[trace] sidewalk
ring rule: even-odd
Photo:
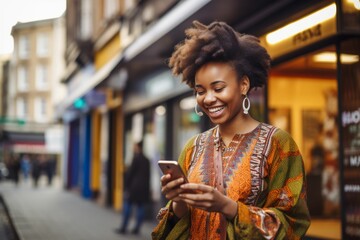
[[[55,181],[53,186],[47,187],[45,181],[40,181],[38,189],[33,188],[30,181],[27,182],[21,182],[18,187],[12,182],[0,182],[0,195],[2,195],[21,240],[116,240],[123,239],[131,240],[135,239],[144,240],[151,239],[150,233],[155,226],[156,222],[145,222],[141,230],[141,234],[137,236],[131,235],[119,235],[114,233],[114,229],[118,227],[121,221],[120,214],[111,209],[100,206],[93,201],[85,199],[75,193],[64,190],[60,187],[58,182]],[[322,219],[317,220],[313,219],[309,230],[305,239],[309,240],[322,239],[341,239],[340,222],[338,221]],[[129,229],[131,229],[133,222],[130,222]]]
[[[144,239],[151,239],[150,234],[156,222],[145,222],[141,230],[141,234],[136,236],[131,234],[125,235],[119,235],[114,233],[114,229],[118,227],[120,223],[120,213],[115,212],[113,209],[108,209],[82,197],[75,193],[69,192],[61,188],[58,183],[54,182],[54,185],[49,187],[44,182],[40,182],[38,188],[33,188],[30,181],[26,182],[22,182],[17,186],[12,182],[0,182],[0,193],[3,197],[15,226],[21,239],[19,240],[95,240]],[[132,227],[133,222],[130,222],[129,227]]]

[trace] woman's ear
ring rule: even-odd
[[[250,88],[250,81],[249,79],[246,75],[242,77],[240,84],[241,90],[241,94],[243,95],[247,95],[248,92]]]

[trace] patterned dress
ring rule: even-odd
[[[235,134],[228,147],[221,141],[220,149],[222,158],[223,182],[226,195],[238,203],[238,213],[232,220],[227,219],[226,226],[226,239],[301,239],[305,234],[310,224],[310,218],[306,202],[306,190],[305,175],[302,157],[295,143],[289,134],[268,124],[262,123],[252,131],[246,134]],[[220,213],[210,212],[195,208],[191,208],[188,214],[177,220],[169,206],[171,206],[171,200],[166,207],[161,209],[158,216],[159,222],[152,234],[152,239],[212,239],[220,239]],[[215,186],[214,156],[218,127],[215,127],[190,139],[186,145],[178,160],[183,169],[186,173],[190,182],[198,183]]]

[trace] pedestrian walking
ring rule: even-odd
[[[51,155],[49,155],[46,162],[44,168],[45,166],[45,171],[46,173],[48,186],[52,185],[52,181],[55,174],[56,168],[56,157]]]
[[[30,174],[31,168],[31,162],[30,158],[28,154],[24,154],[21,159],[21,169],[24,179],[27,180]]]
[[[32,162],[32,174],[33,184],[35,188],[39,186],[38,185],[39,179],[42,173],[44,167],[45,159],[43,155],[41,154],[37,154],[39,155],[36,155]]]
[[[131,231],[132,234],[139,234],[144,220],[146,204],[150,202],[150,162],[148,158],[144,155],[143,150],[143,141],[134,144],[134,156],[132,160],[131,164],[129,168],[126,172],[125,179],[125,187],[124,185],[125,192],[124,194],[125,196],[122,217],[122,222],[120,226],[115,232],[121,234],[126,234],[130,218],[132,214],[132,210],[136,208],[136,221],[134,226]]]
[[[16,154],[11,154],[9,164],[9,169],[11,181],[12,179],[17,186],[19,182],[19,175],[21,168],[20,160],[18,155]]]

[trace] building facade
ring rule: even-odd
[[[58,116],[65,121],[67,138],[66,167],[68,176],[64,184],[69,188],[79,188],[85,197],[91,198],[121,210],[123,185],[122,177],[132,155],[132,142],[143,139],[145,151],[152,161],[152,188],[154,204],[163,205],[159,187],[160,172],[157,166],[158,159],[177,159],[184,143],[190,136],[212,126],[206,117],[199,118],[193,111],[194,103],[193,93],[168,71],[166,62],[177,43],[184,38],[184,31],[195,19],[207,24],[216,19],[226,22],[239,31],[258,36],[271,55],[273,65],[267,87],[253,92],[250,96],[252,115],[259,120],[269,122],[289,132],[298,144],[304,157],[308,180],[309,204],[313,222],[308,234],[325,238],[329,237],[352,239],[359,237],[360,227],[358,216],[359,183],[355,176],[359,171],[359,111],[360,101],[358,92],[360,87],[359,64],[360,11],[358,1],[319,1],[315,4],[310,1],[262,1],[250,2],[246,0],[238,1],[130,1],[112,0],[90,4],[86,1],[68,1],[67,24],[67,69],[64,80],[68,87],[68,95],[58,109]],[[331,230],[320,233],[316,231],[319,227]]]
[[[63,56],[64,52],[64,18],[57,18],[23,23],[18,23],[13,26],[11,33],[14,39],[14,51],[9,62],[6,85],[3,86],[6,93],[3,97],[3,101],[6,103],[6,111],[3,112],[2,119],[2,134],[1,145],[3,152],[2,157],[7,159],[12,155],[19,157],[25,154],[30,154],[34,156],[41,154],[55,154],[60,160],[62,151],[59,143],[63,131],[61,125],[56,123],[54,106],[63,99],[65,92],[65,87],[60,83],[61,75],[64,71],[64,60]],[[52,135],[49,139],[49,134]]]

